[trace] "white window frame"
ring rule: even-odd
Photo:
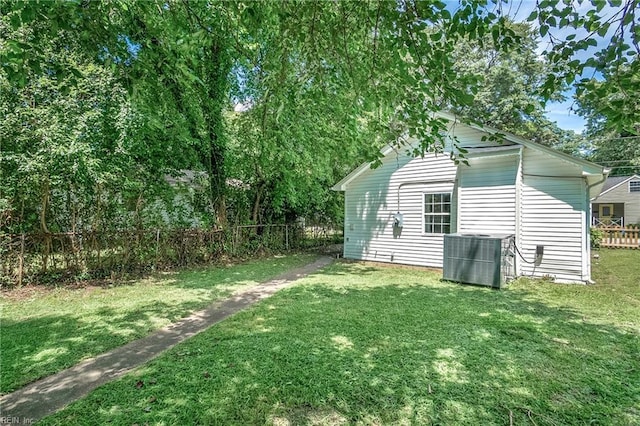
[[[438,192],[425,192],[422,196],[422,231],[423,235],[442,235],[451,233],[452,201],[453,193],[449,191],[442,191]],[[427,211],[427,196],[436,196],[441,197],[446,195],[448,197],[448,201],[443,200],[442,198],[438,201],[432,201],[428,204],[432,207],[431,211]],[[432,220],[427,222],[427,216],[434,218],[436,217],[448,219],[446,223],[442,222],[438,223]],[[444,212],[442,207],[448,204],[448,212]],[[437,206],[441,207],[438,209],[434,208]],[[449,229],[445,232],[445,227]],[[441,232],[436,232],[436,230],[443,231]],[[428,225],[430,229],[426,229]]]
[[[631,180],[633,181],[629,181],[629,192],[632,193],[636,193],[640,192],[640,180]]]

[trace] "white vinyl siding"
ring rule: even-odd
[[[458,232],[463,233],[498,234],[516,234],[516,181],[519,159],[518,155],[501,155],[497,156],[469,160],[469,166],[461,165],[459,173],[459,221]]]
[[[346,258],[434,267],[442,267],[443,234],[425,232],[425,222],[429,223],[425,206],[425,194],[451,194],[450,216],[451,232],[489,234],[513,234],[525,259],[533,261],[537,245],[545,246],[542,264],[537,267],[518,261],[521,275],[552,276],[560,281],[587,281],[590,275],[588,236],[588,198],[583,165],[523,143],[521,150],[497,150],[470,155],[469,165],[456,165],[447,154],[427,154],[422,158],[413,158],[402,152],[391,152],[382,159],[382,165],[375,169],[358,168],[352,178],[345,178],[338,186],[345,191],[345,235],[344,254]],[[496,146],[480,140],[484,133],[459,124],[455,129],[459,146],[471,147]],[[403,228],[393,227],[393,216],[399,212],[403,215]]]
[[[383,159],[383,163],[379,168],[367,170],[348,185],[345,198],[345,233],[344,256],[351,259],[390,262],[421,266],[442,267],[443,234],[423,234],[423,215],[424,193],[450,193],[454,191],[454,182],[456,174],[456,167],[447,154],[436,155],[428,154],[423,158],[410,158],[403,154],[392,153]],[[403,215],[403,228],[399,229],[393,227],[393,217],[399,210]],[[451,217],[451,222],[455,224],[455,206]]]
[[[586,205],[586,184],[581,176],[580,168],[527,148],[524,152],[524,171],[521,201],[521,234],[518,240],[520,249],[526,260],[534,261],[537,245],[545,246],[542,263],[537,266],[521,262],[521,274],[526,275],[533,275],[538,277],[551,276],[560,281],[585,281],[589,279],[588,263],[588,241],[586,237],[587,222]]]

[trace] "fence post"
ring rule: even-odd
[[[18,274],[18,287],[22,287],[23,277],[24,258],[25,244],[25,235],[23,232],[21,235],[21,244],[19,261]]]
[[[235,256],[236,254],[236,248],[238,236],[237,237],[238,231],[238,225],[235,225],[232,232],[232,255]]]
[[[156,245],[155,256],[154,269],[158,270],[157,269],[158,260],[159,250],[159,242],[160,234],[160,230],[158,227],[156,234]]]
[[[97,261],[98,267],[101,267],[101,253],[99,241],[98,236],[95,230],[92,230],[92,234],[94,246],[97,252]],[[87,263],[85,260],[85,264]]]
[[[285,247],[288,252],[289,249],[289,239],[288,224],[285,224]]]

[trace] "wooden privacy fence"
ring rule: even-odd
[[[640,229],[630,225],[626,227],[598,227],[597,229],[602,232],[602,239],[600,245],[602,247],[617,248],[640,249]]]
[[[0,286],[19,286],[29,283],[63,282],[84,279],[96,279],[113,278],[128,273],[197,265],[215,262],[225,256],[240,256],[307,248],[342,241],[342,226],[323,225],[305,226],[284,224],[280,225],[251,225],[235,226],[225,229],[203,229],[169,230],[165,229],[69,232],[65,233],[0,234]]]

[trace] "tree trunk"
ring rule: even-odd
[[[208,134],[209,138],[208,161],[210,192],[210,201],[219,226],[226,227],[227,223],[226,208],[226,179],[225,166],[226,146],[224,138],[224,128],[223,107],[226,103],[228,71],[230,67],[229,62],[224,56],[223,50],[218,40],[214,40],[211,44],[209,51],[210,56],[207,69],[208,85],[208,107],[209,111]]]
[[[262,195],[264,188],[264,184],[260,184],[257,190],[254,202],[254,204],[252,212],[252,222],[257,225],[259,220],[259,215],[262,196]]]
[[[43,186],[41,200],[40,223],[41,231],[45,234],[49,232],[46,221],[46,214],[48,207],[50,199],[50,189],[49,180],[47,176],[44,181]]]
[[[50,199],[50,185],[48,175],[44,180],[41,200],[40,223],[41,230],[44,238],[43,240],[42,263],[42,268],[43,272],[46,272],[48,268],[48,264],[51,246],[51,238],[46,221],[46,214]]]

